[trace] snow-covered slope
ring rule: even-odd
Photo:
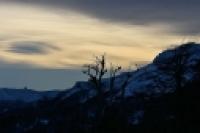
[[[125,97],[132,97],[137,93],[156,94],[160,94],[170,92],[174,90],[175,86],[175,82],[173,77],[167,72],[168,70],[163,71],[159,66],[165,66],[169,67],[174,65],[173,59],[175,55],[179,55],[184,53],[185,58],[184,70],[185,68],[184,74],[185,82],[192,80],[194,76],[195,72],[194,68],[200,61],[200,44],[192,43],[187,43],[176,48],[172,48],[164,51],[157,56],[155,58],[151,63],[136,70],[131,72],[124,72],[117,76],[114,85],[115,90],[112,94],[112,98],[120,96],[122,86],[127,79],[128,79],[128,83],[125,87]],[[14,89],[0,89],[0,101],[4,101],[11,100],[9,101],[19,100],[23,101],[28,102],[36,101],[44,97],[54,97],[57,95],[60,100],[62,100],[70,98],[71,101],[84,102],[91,98],[93,98],[96,94],[94,87],[91,83],[87,82],[77,82],[72,88],[62,92],[51,91],[43,92],[39,92],[31,90],[24,89],[20,90]],[[103,80],[103,87],[105,92],[109,92],[109,78]],[[129,73],[130,77],[126,78]],[[109,99],[110,95],[107,95]]]
[[[128,97],[134,95],[135,92],[139,92],[150,93],[150,94],[155,93],[153,94],[164,93],[169,92],[174,90],[175,86],[175,83],[173,75],[168,71],[175,71],[173,67],[178,62],[174,61],[175,57],[181,55],[182,61],[182,66],[184,69],[184,81],[185,83],[193,79],[194,77],[195,71],[194,69],[196,65],[200,62],[200,44],[192,43],[188,43],[175,48],[169,49],[164,51],[157,56],[155,58],[152,63],[145,66],[137,71],[132,73],[132,76],[127,87],[126,88],[126,96]],[[160,66],[168,68],[166,70],[160,69]]]
[[[129,84],[126,88],[126,96],[130,96],[134,95],[135,92],[156,93],[160,93],[165,92],[163,93],[169,92],[174,90],[175,84],[174,78],[172,74],[171,75],[168,69],[170,69],[170,71],[175,71],[174,68],[173,68],[176,62],[174,61],[175,57],[181,55],[182,61],[182,66],[184,69],[184,81],[187,82],[193,79],[194,77],[195,71],[194,69],[196,65],[200,62],[200,45],[195,43],[188,43],[175,48],[173,48],[165,51],[161,53],[156,57],[155,58],[151,64],[147,65],[136,72],[133,72]],[[166,70],[160,69],[160,66],[168,68]]]
[[[29,102],[33,102],[45,97],[47,98],[51,98],[56,96],[59,93],[56,91],[45,91],[41,92],[27,89],[13,89],[4,88],[0,89],[0,101],[18,101]]]
[[[161,65],[166,66],[173,66],[173,59],[175,55],[179,55],[184,53],[185,62],[184,66],[185,72],[184,71],[185,82],[190,81],[193,77],[195,72],[194,70],[194,66],[196,66],[200,61],[200,44],[192,43],[188,43],[178,47],[169,49],[164,51],[157,56],[155,58],[151,63],[144,66],[135,71],[129,72],[131,76],[129,79],[127,86],[125,88],[125,96],[128,97],[134,96],[134,94],[139,93],[154,94],[158,94],[170,92],[174,90],[175,86],[175,82],[173,77],[166,71],[161,70],[159,66]],[[87,82],[78,82],[74,87],[69,90],[66,91],[64,96],[61,98],[66,98],[73,97],[81,102],[85,101],[89,98],[93,97],[96,94],[91,84]],[[127,73],[122,73],[116,77],[115,85],[114,86],[115,90],[119,92],[114,94],[117,96],[120,92],[120,89],[122,85],[127,79]],[[109,79],[104,79],[103,83],[105,90],[105,92],[110,90],[109,89]]]

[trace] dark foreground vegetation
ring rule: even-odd
[[[195,65],[189,66],[189,59],[194,53],[189,53],[188,50],[199,45],[194,43],[188,43],[171,50],[174,55],[161,62],[157,60],[153,62],[157,69],[162,72],[163,76],[169,76],[171,80],[163,81],[154,77],[155,81],[154,88],[156,90],[160,89],[159,93],[150,93],[146,91],[140,92],[136,92],[130,96],[126,96],[125,92],[134,72],[130,72],[124,73],[124,79],[116,82],[122,82],[120,86],[116,90],[115,85],[117,78],[116,74],[120,71],[121,67],[111,67],[110,76],[106,81],[108,80],[109,85],[106,85],[103,77],[108,71],[105,65],[105,58],[104,56],[97,58],[94,64],[85,66],[84,74],[88,75],[89,79],[89,82],[84,83],[84,86],[93,89],[94,95],[82,100],[81,97],[87,93],[86,90],[78,91],[72,95],[69,95],[70,91],[62,91],[56,98],[50,99],[43,99],[39,101],[21,106],[7,111],[0,111],[0,132],[3,133],[199,133],[200,131],[200,60],[195,60]],[[184,74],[188,71],[193,74],[192,78],[188,78],[188,74]],[[75,89],[81,88],[82,84],[80,83],[76,85]],[[17,103],[9,103],[9,106],[18,106]],[[5,108],[6,103],[2,103],[0,107]],[[162,89],[171,91],[164,92],[160,90]],[[141,68],[136,71],[142,71]],[[169,88],[172,84],[173,88]]]

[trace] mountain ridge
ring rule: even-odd
[[[4,88],[0,88],[0,102],[3,101],[16,101],[27,102],[27,103],[31,102],[35,102],[43,98],[52,98],[56,96],[59,92],[60,91],[39,91],[28,89],[18,89]]]
[[[27,105],[20,108],[13,108],[13,104],[6,106],[2,104],[3,109],[0,113],[0,131],[3,131],[13,133],[19,132],[24,133],[41,132],[48,133],[81,133],[108,133],[112,132],[119,133],[132,133],[147,133],[151,132],[158,133],[183,133],[199,132],[200,114],[199,115],[200,109],[199,103],[200,99],[199,93],[200,95],[200,45],[197,43],[188,43],[164,51],[157,56],[155,58],[151,63],[136,70],[137,71],[124,72],[116,76],[113,89],[110,88],[110,79],[108,78],[102,79],[101,89],[104,92],[99,94],[92,81],[82,81],[78,82],[70,89],[61,92],[55,97],[51,99],[41,99],[33,104]]]
[[[130,97],[134,95],[134,93],[140,93],[145,92],[151,94],[164,92],[168,93],[169,92],[174,91],[174,86],[172,82],[175,82],[173,81],[169,82],[169,80],[172,80],[172,77],[161,70],[160,69],[158,65],[160,64],[167,65],[171,65],[170,63],[174,64],[173,63],[171,58],[173,58],[175,52],[181,53],[181,51],[186,50],[186,51],[188,55],[186,64],[186,69],[188,69],[185,74],[185,77],[188,81],[192,79],[194,75],[193,70],[192,70],[197,63],[200,62],[200,44],[192,42],[190,42],[179,46],[165,50],[160,53],[153,59],[152,63],[147,64],[136,70],[130,72],[125,72],[120,74],[116,76],[116,79],[114,85],[114,89],[118,90],[122,87],[122,83],[126,80],[126,77],[127,73],[131,75],[131,76],[125,89],[125,97]],[[66,94],[66,98],[81,90],[92,91],[87,93],[95,94],[95,92],[92,93],[93,90],[89,82],[87,81],[83,82],[78,82],[70,89],[65,92]],[[104,79],[103,82],[103,86],[104,84],[105,91],[108,91],[109,85],[109,79]],[[167,84],[166,86],[160,87],[159,84]],[[167,87],[168,89],[165,88]]]

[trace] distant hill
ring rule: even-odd
[[[57,91],[36,91],[28,89],[16,89],[4,88],[0,88],[0,102],[3,101],[15,101],[28,102],[26,103],[30,102],[34,102],[43,98],[52,98],[56,96],[59,92]]]

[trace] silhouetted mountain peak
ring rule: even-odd
[[[190,42],[176,47],[165,50],[156,56],[152,63],[146,65],[142,67],[135,71],[129,72],[131,76],[125,89],[125,97],[130,97],[134,96],[135,93],[145,93],[150,95],[153,94],[157,94],[170,92],[174,91],[175,81],[173,81],[173,77],[167,73],[168,69],[164,71],[159,68],[159,66],[173,67],[173,62],[174,64],[173,58],[178,55],[184,54],[184,57],[186,61],[184,65],[186,70],[185,73],[185,80],[192,80],[194,73],[195,73],[193,67],[198,64],[199,61],[200,63],[200,44],[192,42]],[[77,94],[81,95],[82,98],[84,96],[79,93],[81,93],[85,95],[89,98],[93,97],[96,93],[94,91],[93,87],[90,83],[86,82],[78,82],[74,87],[69,90],[66,91],[65,98],[72,96],[78,96]],[[114,97],[117,97],[120,93],[120,88],[122,87],[123,83],[126,79],[126,77],[127,73],[122,73],[116,77],[115,84],[114,84],[116,92]],[[104,79],[103,84],[104,84],[105,92],[109,91],[109,79]],[[85,98],[83,101],[87,101]]]
[[[164,63],[171,62],[172,58],[176,55],[178,55],[185,54],[190,61],[193,60],[200,60],[200,44],[192,42],[184,44],[182,44],[182,45],[167,49],[168,50],[165,50],[156,56],[154,60],[153,59],[153,63]]]
[[[32,131],[32,132],[43,131],[47,133],[52,132],[67,132],[72,133],[81,132],[90,133],[95,131],[96,133],[109,132],[123,132],[127,133],[131,132],[142,133],[150,132],[161,133],[161,132],[172,133],[186,131],[181,129],[190,129],[187,131],[191,132],[199,128],[198,124],[200,119],[199,96],[199,85],[200,78],[195,78],[196,75],[200,73],[200,68],[195,67],[200,64],[200,45],[196,43],[189,43],[165,50],[155,57],[152,63],[146,65],[134,71],[122,73],[115,78],[113,89],[110,88],[110,79],[106,78],[102,80],[102,93],[99,93],[94,84],[88,81],[78,82],[70,89],[61,92],[55,99],[47,100],[42,100],[31,105],[21,106],[23,108],[15,107],[13,103],[8,104],[3,102],[0,105],[1,108],[0,113],[7,117],[0,117],[0,125],[6,124],[6,126],[0,126],[0,129],[3,129],[7,132],[19,132],[26,133]],[[14,96],[14,99],[19,98],[25,99],[29,97],[38,99],[38,95],[40,96],[43,94],[26,89],[20,90],[0,89],[0,97],[11,98]],[[176,89],[179,81],[180,88]],[[22,116],[20,121],[18,116]],[[180,90],[181,87],[181,92],[175,90]]]

